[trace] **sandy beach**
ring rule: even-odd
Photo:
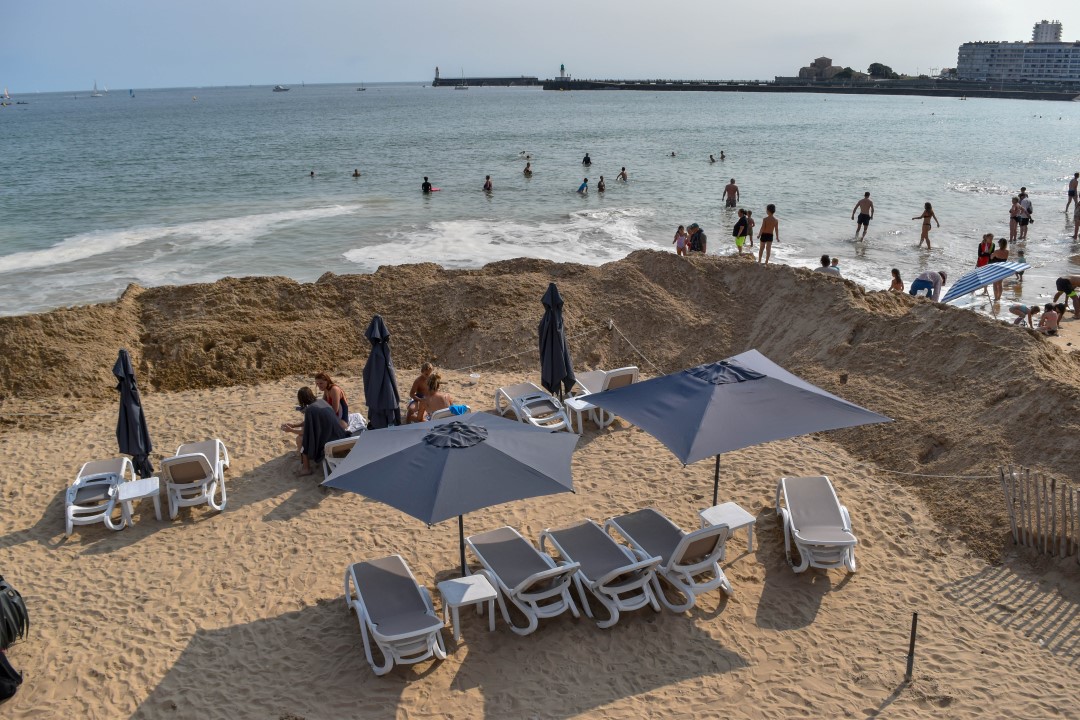
[[[23,593],[31,614],[31,634],[7,652],[26,682],[2,710],[11,718],[380,718],[897,717],[1075,717],[1080,671],[1080,569],[1075,556],[1054,562],[1013,546],[997,476],[1001,464],[1022,465],[1077,484],[1080,387],[1080,321],[1067,320],[1051,339],[963,310],[862,287],[800,269],[643,251],[599,268],[521,259],[458,272],[421,264],[303,284],[283,278],[226,279],[213,284],[129,290],[118,302],[0,320],[0,482],[6,506],[0,521],[3,576]],[[723,456],[719,501],[735,501],[757,518],[752,554],[741,530],[729,542],[725,568],[735,594],[709,593],[690,613],[636,611],[606,631],[586,617],[547,619],[527,638],[463,610],[461,642],[444,630],[450,657],[375,676],[365,660],[359,629],[342,600],[342,573],[351,562],[400,552],[442,609],[434,585],[457,574],[457,529],[452,522],[429,526],[359,495],[321,489],[321,475],[297,477],[295,452],[278,424],[295,418],[295,391],[320,369],[332,373],[363,412],[364,326],[376,311],[386,319],[403,394],[424,360],[438,364],[456,401],[490,412],[497,387],[539,378],[535,336],[545,287],[559,284],[576,370],[636,365],[650,377],[754,349],[809,381],[896,421],[747,448]],[[110,370],[120,346],[132,353],[155,446],[154,466],[180,444],[218,436],[229,447],[228,506],[221,514],[199,506],[158,522],[148,501],[137,504],[133,527],[113,533],[98,523],[63,534],[63,493],[84,461],[115,456],[116,395]],[[603,430],[587,422],[572,462],[576,493],[510,503],[466,516],[466,534],[511,524],[534,542],[543,529],[653,506],[689,530],[711,501],[712,462],[683,466],[652,436],[620,420]],[[787,563],[772,501],[779,476],[829,475],[859,537],[857,572],[814,570],[796,576]],[[903,683],[911,613],[920,613],[914,682]]]

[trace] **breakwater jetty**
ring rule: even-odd
[[[1080,100],[1080,88],[1042,87],[1035,85],[992,87],[986,83],[946,81],[906,81],[789,83],[781,82],[753,81],[617,80],[587,80],[556,78],[542,82],[543,89],[552,91],[587,90],[674,91],[808,93],[867,95],[909,95],[966,98],[996,98],[1066,101]]]

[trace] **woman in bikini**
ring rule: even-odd
[[[925,240],[927,249],[931,249],[929,234],[931,227],[931,219],[940,228],[940,224],[933,210],[930,202],[924,203],[924,210],[921,215],[913,217],[912,220],[920,219],[923,221],[922,228],[922,233],[920,239],[919,248]]]
[[[1009,259],[1008,241],[1003,238],[998,240],[998,249],[993,252],[989,259],[988,263],[996,263],[1005,262]],[[996,302],[1000,300],[1003,290],[1003,279],[993,283],[994,295],[994,301]]]
[[[349,414],[347,397],[341,387],[335,383],[327,373],[321,372],[314,376],[316,386],[323,394],[323,399],[331,406],[344,429],[349,428]]]
[[[1009,213],[1009,223],[1010,233],[1009,240],[1015,242],[1017,238],[1018,226],[1018,222],[1021,212],[1022,207],[1020,204],[1018,197],[1013,197],[1011,207]]]
[[[419,402],[419,414],[422,422],[429,419],[432,414],[437,411],[448,407],[453,403],[453,399],[448,393],[440,391],[442,384],[442,379],[440,373],[434,372],[428,377],[427,384],[427,393],[423,399]]]

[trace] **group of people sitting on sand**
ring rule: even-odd
[[[304,386],[297,391],[297,410],[303,412],[303,418],[297,422],[280,424],[280,430],[295,435],[296,447],[301,459],[300,476],[313,474],[312,461],[317,465],[322,460],[324,444],[361,432],[367,426],[358,412],[350,415],[348,400],[344,391],[326,372],[319,372],[313,377],[321,397],[317,397],[310,387]],[[443,388],[442,378],[431,363],[425,362],[421,367],[420,375],[415,379],[410,390],[405,423],[422,422],[430,419],[433,413],[453,405],[453,399]]]

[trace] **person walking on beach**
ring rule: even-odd
[[[688,238],[686,231],[683,225],[678,226],[672,243],[676,246],[677,255],[682,256],[686,256],[686,246]]]
[[[1068,184],[1067,195],[1067,203],[1065,209],[1065,213],[1068,213],[1071,202],[1074,206],[1080,206],[1080,202],[1077,201],[1077,196],[1078,184],[1080,184],[1080,172],[1076,172]]]
[[[1029,225],[1033,222],[1032,216],[1033,210],[1033,206],[1026,192],[1022,191],[1019,197],[1020,212],[1018,217],[1019,233],[1019,240],[1022,241],[1026,240]]]
[[[486,193],[491,193],[493,189],[493,186],[490,175],[487,175],[483,187],[483,191]]]
[[[931,219],[940,227],[940,224],[933,210],[930,202],[924,203],[924,210],[921,215],[913,217],[912,220],[920,219],[923,221],[922,226],[922,231],[919,244],[920,248],[925,240],[927,249],[931,249],[929,234],[931,227]]]
[[[738,209],[738,219],[734,226],[732,233],[734,237],[738,255],[743,255],[743,247],[745,243],[748,232],[748,222],[745,209]]]
[[[429,181],[428,177],[426,175],[422,184],[422,194],[430,194],[432,191],[432,185]]]
[[[591,166],[592,162],[590,157],[588,153],[586,153],[582,161],[582,165],[587,166],[585,167]]]
[[[1021,209],[1019,197],[1014,196],[1011,201],[1012,202],[1009,213],[1010,241],[1015,242],[1017,238],[1018,225]]]
[[[858,201],[852,211],[851,217],[854,221],[856,211],[859,213],[855,235],[857,239],[859,235],[859,228],[862,227],[862,240],[864,240],[870,220],[872,220],[874,212],[874,205],[870,198],[870,192],[866,191],[862,199]]]
[[[909,295],[916,296],[925,289],[927,292],[927,296],[935,302],[939,300],[943,283],[947,280],[947,275],[945,271],[929,271],[919,274],[909,287]]]
[[[739,188],[735,183],[735,179],[731,177],[729,184],[723,189],[722,199],[725,203],[725,206],[729,208],[735,208],[739,199]]]
[[[623,166],[620,172],[617,176],[616,181],[620,181],[625,182],[627,181],[627,172],[625,166]]]
[[[603,176],[601,175],[598,182],[596,187],[598,193],[604,193],[606,189],[606,184]]]
[[[578,194],[584,195],[588,193],[588,179],[587,176],[577,190]]]
[[[779,229],[778,220],[775,216],[776,209],[774,204],[770,204],[766,206],[767,216],[763,221],[758,235],[759,245],[758,262],[762,262],[762,256],[764,253],[764,263],[768,265],[771,254],[771,248],[774,241],[779,241]]]
[[[998,249],[993,252],[989,258],[988,263],[994,263],[1007,262],[1009,255],[1007,239],[1002,238],[998,240]],[[995,303],[1000,300],[1003,290],[1003,279],[993,282],[994,296]]]

